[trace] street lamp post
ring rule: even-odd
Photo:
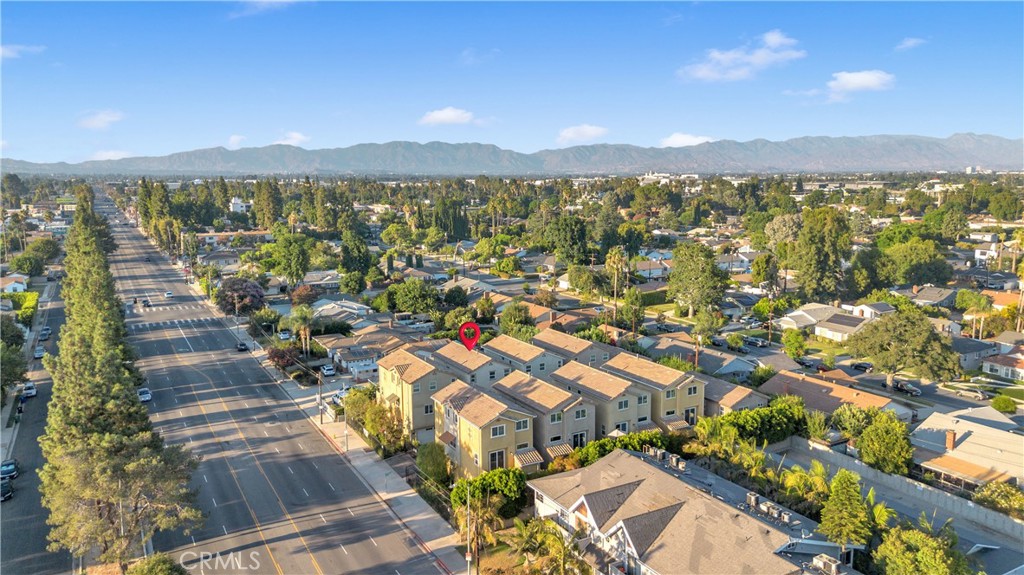
[[[318,371],[317,377],[318,383],[318,391],[317,402],[319,413],[320,424],[323,425],[323,416],[324,406],[322,396],[322,387],[323,375],[322,371]]]

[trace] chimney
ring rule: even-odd
[[[955,447],[956,439],[956,430],[946,430],[946,434],[945,445],[946,451],[953,451]]]
[[[394,321],[393,319],[389,319],[388,322],[388,328],[393,328],[394,326]]]
[[[920,287],[916,285],[915,285],[913,286],[912,287],[912,293],[916,295],[917,294],[919,293],[920,289]]]

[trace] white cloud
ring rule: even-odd
[[[713,138],[706,136],[699,136],[676,132],[660,141],[660,147],[686,147],[714,141]]]
[[[108,128],[113,124],[123,119],[125,115],[121,112],[116,110],[101,110],[85,116],[78,121],[78,126],[86,129],[97,130],[104,130]]]
[[[911,49],[926,43],[925,39],[911,37],[907,37],[902,40],[894,49],[898,51],[902,51]]]
[[[298,2],[300,0],[248,0],[240,3],[240,9],[230,13],[228,17],[232,19],[240,18],[257,15],[277,10],[282,9]]]
[[[418,122],[421,125],[438,125],[467,124],[474,121],[474,114],[471,112],[449,106],[444,108],[427,112]]]
[[[128,157],[132,155],[130,152],[118,150],[102,150],[94,153],[89,159],[93,161],[116,160]]]
[[[608,132],[607,128],[586,124],[583,124],[562,129],[559,133],[557,140],[558,144],[565,144],[592,141],[604,135]]]
[[[311,139],[307,136],[297,131],[291,131],[286,133],[284,138],[273,143],[275,144],[297,146]]]
[[[10,58],[19,58],[24,54],[32,54],[42,52],[47,47],[43,46],[23,45],[12,45],[0,45],[0,57],[5,59]]]
[[[829,90],[829,101],[846,101],[850,93],[862,91],[884,91],[892,88],[896,76],[880,70],[866,70],[855,72],[838,72],[833,74],[833,80],[829,81],[827,85]]]
[[[743,46],[727,50],[709,49],[703,61],[683,67],[676,73],[681,77],[704,81],[734,81],[750,78],[758,71],[793,60],[804,58],[807,52],[794,48],[798,41],[787,36],[782,31],[775,29],[760,36],[760,47]]]
[[[232,149],[236,149],[240,147],[241,143],[247,138],[241,135],[231,135],[228,140],[228,148]]]

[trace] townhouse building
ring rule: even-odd
[[[550,353],[558,356],[563,360],[563,364],[569,361],[576,361],[586,365],[595,366],[607,361],[620,351],[616,348],[608,345],[579,338],[555,329],[548,328],[539,332],[532,339],[532,343]]]
[[[468,350],[462,343],[451,342],[431,354],[426,358],[439,368],[451,374],[451,379],[459,378],[470,384],[484,387],[492,385],[512,369],[507,365],[501,364],[482,352]]]
[[[562,366],[565,361],[560,357],[550,353],[542,348],[503,334],[496,337],[483,346],[482,350],[484,354],[512,368],[537,377],[544,378]]]
[[[594,403],[568,391],[517,370],[495,383],[493,390],[500,396],[507,397],[530,409],[534,416],[533,443],[547,463],[559,456],[566,455],[577,447],[581,447],[594,438],[596,415]]]
[[[650,394],[628,380],[575,361],[569,361],[551,375],[551,382],[583,397],[595,404],[595,418],[596,439],[606,437],[613,433],[620,434],[652,429],[658,427],[651,419],[651,408],[650,401],[640,402],[639,397]]]
[[[434,403],[431,397],[434,393],[449,384],[453,378],[450,374],[444,372],[422,358],[404,349],[399,349],[378,360],[378,388],[379,400],[389,407],[396,409],[400,412],[405,434],[422,442],[433,440],[435,420],[434,415]]]
[[[456,380],[432,395],[431,399],[434,403],[434,426],[437,431],[436,440],[444,446],[446,453],[455,466],[457,477],[475,477],[486,471],[509,467],[518,467],[528,473],[538,470],[543,460],[539,453],[533,446],[533,416],[528,408],[522,407],[510,400],[497,398],[493,393],[467,384],[460,380]]]
[[[704,381],[692,377],[686,373],[628,353],[620,353],[603,364],[600,369],[637,384],[637,400],[641,405],[650,402],[650,416],[658,427],[665,431],[676,431],[696,423],[697,418],[704,415]],[[638,416],[638,424],[646,423],[642,416]]]

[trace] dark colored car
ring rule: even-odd
[[[148,299],[144,299],[143,301],[142,299],[142,306],[145,307],[151,307],[151,304],[149,300]]]
[[[5,501],[12,498],[14,491],[12,482],[8,479],[0,480],[0,501]]]
[[[240,352],[244,352],[249,350],[247,344],[243,342],[239,342],[236,346],[236,350]]]
[[[726,345],[726,341],[724,338],[718,337],[712,337],[711,340],[711,345],[717,347],[722,347]]]
[[[735,350],[739,353],[744,354],[748,354],[752,351],[745,345],[741,345]]]
[[[4,460],[0,465],[0,479],[14,479],[18,477],[20,473],[20,466],[17,459],[10,459],[8,460]]]
[[[909,383],[901,380],[895,380],[893,386],[894,390],[912,396],[921,396],[921,390]]]
[[[151,258],[150,256],[146,256],[144,260],[146,262],[151,262]]]
[[[822,372],[830,371],[830,367],[829,369],[824,363],[818,363],[816,367],[817,372],[821,373]]]
[[[852,369],[864,372],[865,373],[869,373],[873,371],[873,364],[866,362],[859,362],[851,365]]]
[[[805,357],[801,357],[794,360],[797,364],[805,368],[813,368],[815,364],[813,360]]]

